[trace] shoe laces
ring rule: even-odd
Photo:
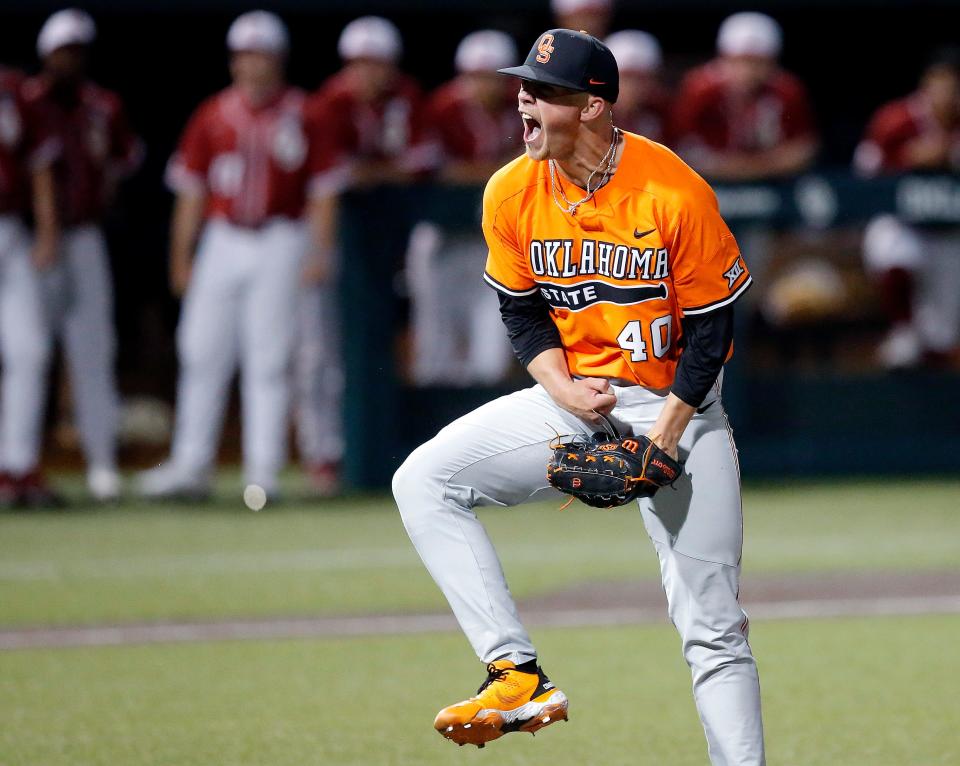
[[[493,683],[504,679],[512,668],[497,668],[493,663],[489,663],[486,668],[488,675],[487,679],[482,684],[476,693],[480,694]]]

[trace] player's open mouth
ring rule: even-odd
[[[536,140],[540,135],[542,131],[540,123],[529,115],[523,114],[522,116],[524,127],[523,141],[526,143],[530,143]]]

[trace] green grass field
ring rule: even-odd
[[[344,764],[524,764],[540,762],[564,766],[591,764],[706,764],[705,746],[689,693],[689,679],[672,630],[663,625],[638,628],[551,630],[534,633],[549,672],[571,698],[571,720],[532,736],[510,736],[483,749],[459,748],[439,737],[429,726],[438,707],[463,697],[483,676],[462,638],[456,635],[372,639],[230,643],[0,653],[0,762],[14,766],[150,764],[188,766],[219,764],[323,765]],[[955,698],[960,659],[956,646],[960,617],[881,619],[756,624],[752,639],[761,667],[770,764],[895,766],[958,763],[960,715]]]
[[[115,765],[472,764],[494,760],[499,764],[707,764],[705,749],[676,635],[666,624],[623,628],[542,629],[533,631],[546,669],[571,698],[571,722],[552,727],[536,737],[511,736],[480,751],[445,743],[429,726],[437,709],[472,692],[484,674],[460,634],[0,651],[0,765]],[[79,509],[65,514],[0,514],[0,627],[117,623],[144,620],[445,610],[445,606],[408,542],[389,497],[353,498],[323,505],[292,503],[254,513],[227,494],[216,505],[199,509],[124,504],[113,509]],[[960,615],[753,622],[751,637],[761,668],[770,764],[891,765],[960,763],[960,710],[955,699],[960,667]],[[747,489],[744,577],[810,572],[960,570],[960,482],[930,481],[914,484],[875,480],[850,483],[762,485]],[[637,513],[532,507],[484,512],[483,518],[500,549],[513,591],[521,597],[580,582],[656,578],[656,562]]]

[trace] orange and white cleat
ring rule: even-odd
[[[511,732],[528,732],[532,734],[554,722],[568,719],[568,700],[565,694],[554,686],[533,659],[519,666],[507,660],[498,660],[487,665],[488,677],[478,690],[477,695],[440,710],[433,725],[441,735],[459,745],[472,744],[482,747],[487,743]]]

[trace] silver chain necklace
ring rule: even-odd
[[[596,192],[608,181],[615,156],[615,151],[618,144],[620,131],[617,127],[613,125],[613,135],[611,143],[607,151],[598,164],[588,177],[586,183],[586,195],[579,200],[572,201],[567,198],[562,188],[556,180],[556,162],[552,159],[548,161],[550,172],[551,190],[553,199],[558,208],[565,213],[575,216],[577,208],[592,199]],[[601,169],[604,171],[596,186],[591,188],[591,182]],[[557,194],[558,190],[563,203],[558,198]]]

